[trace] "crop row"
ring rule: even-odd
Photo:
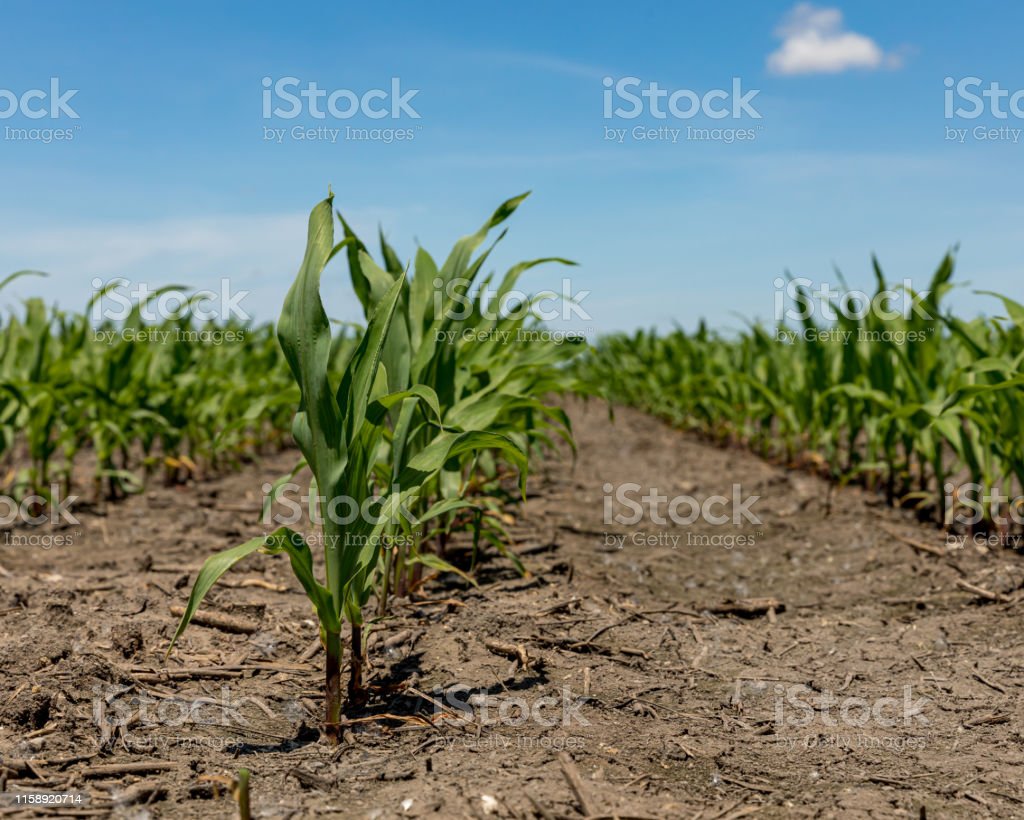
[[[945,256],[926,290],[913,291],[908,284],[890,285],[875,261],[876,290],[868,309],[851,311],[839,297],[829,300],[829,311],[817,309],[816,294],[791,279],[796,321],[783,317],[775,327],[753,324],[734,337],[713,333],[702,324],[694,333],[641,331],[604,337],[579,366],[580,379],[610,399],[644,409],[679,427],[696,430],[724,444],[742,444],[769,458],[819,471],[838,482],[856,481],[885,494],[890,503],[913,508],[948,529],[1005,533],[1018,529],[1024,513],[1017,491],[1024,485],[1024,305],[993,293],[1004,315],[964,320],[946,310],[943,303],[952,288],[953,256]],[[898,293],[910,310],[891,310],[888,301]]]

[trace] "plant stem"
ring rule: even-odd
[[[395,558],[394,567],[395,585],[394,583],[395,596],[401,598],[407,594],[407,581],[405,573],[406,564],[405,559],[409,549],[408,545],[403,542],[399,546]]]
[[[341,734],[340,722],[342,710],[341,680],[342,645],[340,632],[324,632],[324,641],[326,661],[325,678],[326,692],[325,734],[332,743],[336,744],[340,742]]]
[[[381,577],[380,595],[378,611],[379,617],[384,617],[387,613],[387,609],[392,561],[394,548],[390,547],[385,547],[384,554],[384,568]]]
[[[237,793],[237,800],[239,811],[239,820],[251,820],[249,782],[250,774],[249,770],[243,768],[239,770],[236,789]]]
[[[364,656],[363,652],[362,629],[361,625],[353,623],[351,627],[351,643],[350,647],[351,657],[351,671],[348,690],[348,706],[352,708],[362,704],[365,695],[363,681]]]
[[[410,594],[415,591],[421,581],[423,565],[418,562],[413,564],[410,572],[409,579],[408,590]],[[423,547],[422,540],[422,532],[416,531],[413,535],[413,544],[412,555],[414,558],[419,556]]]

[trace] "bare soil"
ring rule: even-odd
[[[250,770],[253,812],[256,817],[701,817],[1024,817],[1024,752],[1021,745],[1024,639],[1020,627],[1024,565],[1016,553],[978,543],[954,544],[863,490],[834,489],[814,476],[767,463],[744,451],[717,448],[631,410],[577,403],[572,406],[580,456],[553,455],[530,477],[528,501],[510,528],[528,577],[488,548],[474,587],[456,576],[436,577],[370,631],[373,696],[338,749],[319,739],[322,676],[311,610],[283,559],[256,555],[237,566],[209,596],[203,610],[238,621],[247,633],[193,624],[169,660],[164,653],[198,566],[207,555],[258,534],[261,487],[293,466],[295,453],[282,452],[242,471],[187,487],[156,487],[103,510],[82,510],[61,545],[32,542],[40,528],[0,531],[0,780],[9,795],[27,789],[86,792],[92,801],[76,808],[25,809],[0,802],[0,815],[231,818],[237,809],[224,787],[241,767]],[[631,525],[606,520],[605,495],[629,483],[671,497],[760,496],[750,508],[759,522],[658,524],[665,507]],[[708,509],[730,516],[732,504]]]

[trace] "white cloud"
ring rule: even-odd
[[[874,70],[882,67],[897,68],[901,61],[898,55],[887,53],[871,38],[858,33],[844,30],[842,12],[837,8],[817,7],[809,3],[801,3],[792,8],[774,33],[783,41],[780,47],[767,58],[767,67],[774,73],[784,75],[820,73],[837,73],[850,69]]]

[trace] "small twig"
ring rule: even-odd
[[[600,811],[587,792],[578,769],[568,753],[563,751],[559,753],[558,758],[562,772],[580,807],[586,817],[593,817],[599,815]]]
[[[118,764],[108,764],[90,767],[82,770],[81,775],[86,778],[102,778],[119,777],[124,775],[133,774],[171,771],[179,768],[180,764],[169,761],[154,760],[152,761]]]
[[[227,615],[201,610],[197,610],[192,617],[191,622],[198,625],[219,629],[230,633],[243,634],[251,634],[258,631],[259,626],[250,622]],[[171,614],[181,617],[185,614],[185,608],[177,605],[170,607]]]
[[[323,778],[313,773],[296,766],[285,773],[285,780],[289,777],[293,777],[305,788],[314,788],[328,793],[335,784],[336,786],[336,781]]]
[[[443,605],[461,607],[466,606],[465,602],[450,598],[443,599],[427,599],[396,602],[394,605],[400,607],[407,608]]]
[[[308,662],[322,650],[323,645],[318,635],[301,654],[298,659],[302,662]]]
[[[675,607],[670,608],[654,609],[644,610],[640,610],[638,614],[648,616],[646,615],[663,614],[678,614],[696,618],[700,618],[701,617],[700,613],[692,610]]]
[[[223,580],[219,581],[220,584],[231,588],[249,588],[251,587],[265,589],[271,591],[283,593],[290,591],[289,587],[285,585],[273,583],[263,579],[253,578],[238,580]]]
[[[399,646],[404,643],[412,637],[412,630],[408,629],[403,629],[388,637],[383,642],[383,648],[391,648]]]
[[[1006,596],[970,583],[962,579],[956,579],[957,586],[978,596],[986,600],[1004,603],[1009,600]]]
[[[945,551],[938,547],[903,535],[881,524],[880,529],[892,537],[904,544],[918,551],[930,554],[939,557],[946,558],[947,556]]]
[[[484,646],[491,652],[508,658],[517,662],[520,668],[525,669],[530,666],[532,662],[523,644],[515,644],[489,639],[484,639]]]
[[[973,676],[982,683],[992,689],[1005,695],[1007,690],[1002,686],[987,679],[983,676],[975,669]]]
[[[555,820],[555,816],[542,805],[533,795],[528,792],[524,792],[527,798],[533,807],[536,814],[545,820]]]
[[[992,712],[963,722],[964,728],[972,728],[983,725],[990,725],[1006,723],[1010,721],[1010,716],[1005,713],[998,713]]]
[[[606,632],[612,629],[620,627],[632,622],[635,618],[640,617],[635,612],[617,622],[604,626],[596,631],[583,642],[589,644]]]
[[[720,779],[725,782],[740,786],[747,789],[766,794],[770,794],[776,790],[770,787],[762,786],[726,776],[724,775],[720,775]]]
[[[166,681],[178,681],[194,679],[215,679],[238,678],[243,676],[243,671],[237,668],[233,669],[225,667],[185,667],[177,669],[170,669],[150,672],[134,673],[133,676],[136,681],[143,683],[158,683]]]
[[[771,617],[776,613],[785,611],[785,604],[774,598],[753,598],[726,602],[717,606],[707,607],[707,611],[717,614],[731,614],[749,618],[767,615]]]

